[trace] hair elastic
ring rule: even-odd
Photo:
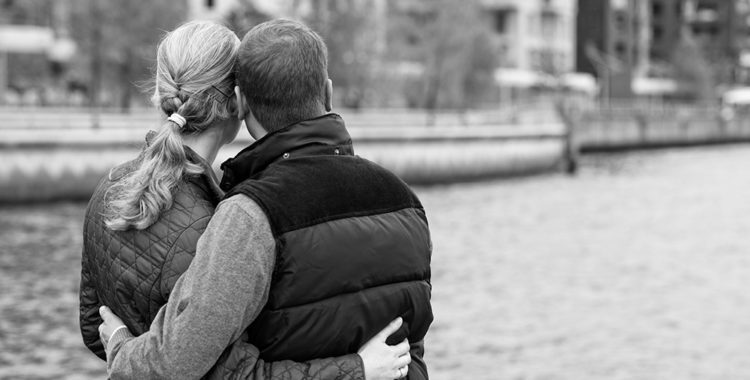
[[[187,121],[183,116],[175,112],[174,112],[166,119],[173,122],[178,125],[179,128],[183,128]]]

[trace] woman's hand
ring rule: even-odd
[[[390,380],[404,378],[408,372],[408,365],[411,361],[410,350],[410,346],[407,339],[395,346],[390,346],[385,343],[387,338],[398,330],[403,322],[400,317],[393,321],[385,328],[377,334],[360,348],[358,353],[362,358],[366,380]]]
[[[127,328],[121,319],[112,312],[109,308],[105,306],[100,306],[99,312],[103,322],[98,328],[101,341],[105,350],[109,341],[114,334],[120,329]]]

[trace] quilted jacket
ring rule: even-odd
[[[190,160],[204,167],[205,174],[187,176],[175,189],[173,206],[162,214],[156,223],[144,230],[112,231],[105,226],[102,212],[105,208],[105,193],[114,181],[134,169],[135,160],[116,168],[106,177],[101,180],[87,207],[83,229],[83,243],[80,294],[80,327],[85,345],[99,357],[106,360],[105,352],[99,338],[98,327],[102,322],[98,313],[99,306],[107,305],[122,319],[132,333],[139,335],[148,330],[159,309],[166,303],[177,279],[188,267],[194,256],[197,242],[207,225],[222,194],[216,183],[212,169],[200,156],[186,148]]]
[[[395,344],[407,337],[414,344],[409,379],[427,378],[421,343],[432,321],[430,273],[431,241],[425,212],[416,195],[395,175],[383,168],[353,154],[352,142],[340,117],[334,113],[299,123],[269,134],[222,165],[224,172],[222,188],[230,190],[226,197],[241,194],[250,197],[263,209],[269,220],[276,244],[277,256],[268,302],[248,331],[249,341],[259,349],[264,360],[305,360],[318,357],[338,356],[353,352],[396,316],[403,316],[403,327],[389,339],[388,344]]]

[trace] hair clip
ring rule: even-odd
[[[222,91],[217,87],[214,85],[210,86],[225,97],[228,98],[230,98],[230,95],[228,95]]]

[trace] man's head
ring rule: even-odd
[[[331,87],[327,71],[327,48],[321,37],[305,25],[291,20],[277,19],[260,24],[249,31],[242,40],[238,55],[237,74],[239,98],[244,100],[247,107],[241,106],[240,116],[245,119],[252,134],[257,138],[253,130],[260,125],[265,132],[272,132],[291,124],[304,120],[319,116],[330,110]]]

